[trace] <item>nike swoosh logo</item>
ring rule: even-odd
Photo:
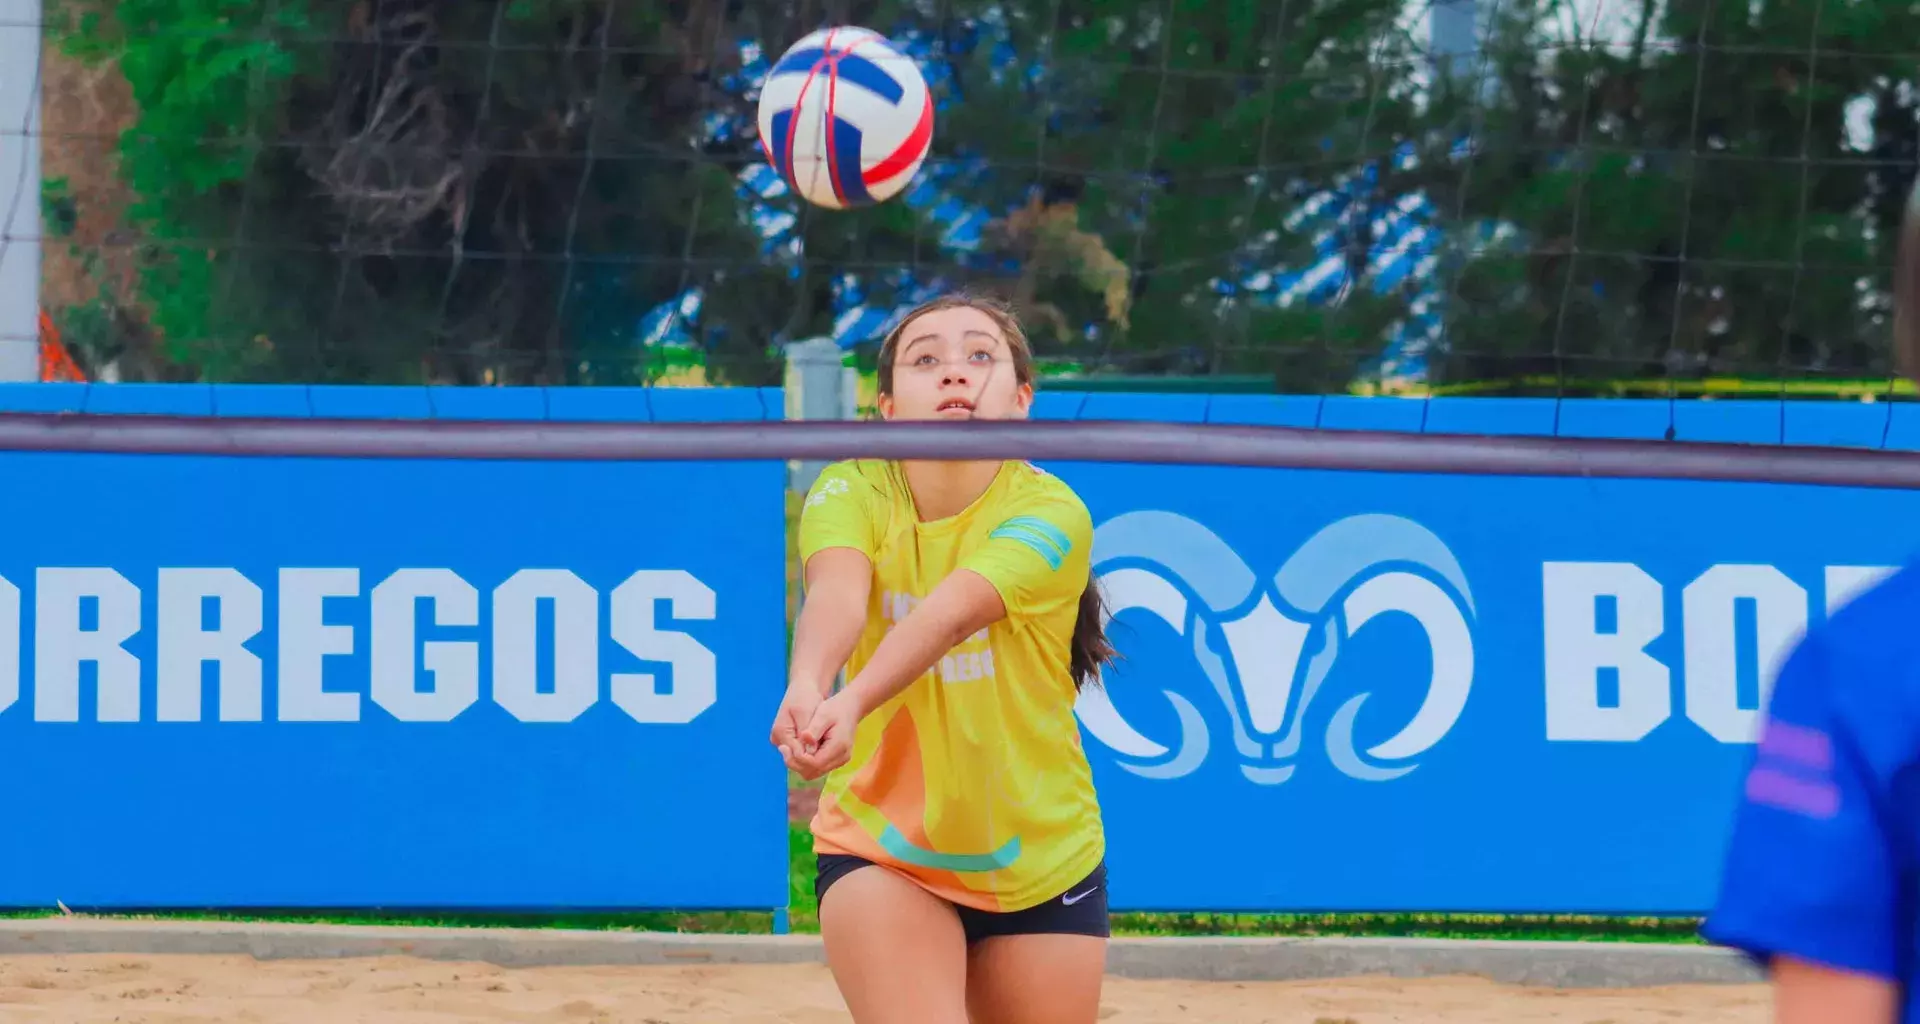
[[[1063,905],[1071,906],[1097,891],[1099,887],[1096,886],[1078,894],[1070,894],[1062,897],[1062,901]]]

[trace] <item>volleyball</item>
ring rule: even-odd
[[[797,42],[774,64],[763,85],[758,102],[758,132],[767,160],[801,199],[830,210],[856,208],[886,201],[906,188],[930,151],[934,115],[931,93],[917,65],[879,34],[867,29],[843,26],[815,31]]]

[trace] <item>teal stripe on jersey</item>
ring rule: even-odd
[[[1010,523],[994,529],[989,535],[989,539],[1008,539],[1025,545],[1045,559],[1052,570],[1059,570],[1063,561],[1063,553],[1043,535],[1024,525],[1014,525]]]
[[[925,868],[958,872],[979,872],[1005,869],[1013,864],[1020,854],[1021,842],[1018,836],[1011,838],[998,849],[990,853],[980,854],[952,854],[923,848],[909,840],[890,823],[878,839],[880,845],[890,855],[901,862]]]
[[[1017,526],[1029,528],[1039,533],[1054,545],[1063,558],[1072,551],[1072,543],[1065,531],[1049,521],[1033,516],[1017,516],[1006,521],[1002,526]]]

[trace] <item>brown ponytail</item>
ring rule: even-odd
[[[891,394],[897,349],[906,327],[921,315],[943,309],[970,308],[987,315],[1005,335],[1018,384],[1034,384],[1034,370],[1031,346],[1012,309],[1006,304],[988,297],[956,293],[937,297],[911,310],[899,320],[883,339],[878,357],[877,390],[882,395]],[[1101,667],[1112,662],[1117,654],[1104,632],[1104,601],[1096,579],[1090,579],[1079,600],[1077,616],[1070,646],[1070,670],[1077,690],[1098,679]]]
[[[1070,672],[1074,679],[1076,691],[1098,680],[1101,668],[1115,660],[1116,651],[1104,631],[1105,606],[1097,578],[1090,577],[1088,583],[1079,600],[1077,617],[1070,644]]]

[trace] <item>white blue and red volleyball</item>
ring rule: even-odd
[[[883,202],[905,189],[925,160],[931,145],[934,111],[930,90],[916,65],[878,33],[852,26],[817,30],[798,41],[776,62],[762,87],[757,111],[760,142],[770,164],[804,200],[829,209],[847,209]]]

